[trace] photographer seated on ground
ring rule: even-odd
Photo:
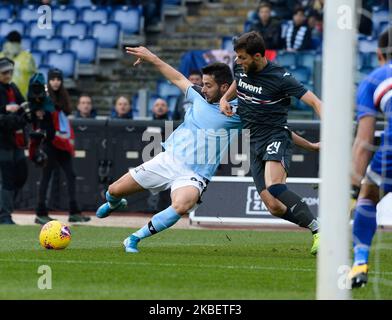
[[[15,224],[11,216],[14,209],[14,200],[17,190],[23,186],[27,178],[27,167],[24,152],[27,142],[25,131],[27,120],[26,114],[22,105],[25,101],[18,87],[11,81],[14,68],[14,62],[7,58],[0,58],[0,171],[2,179],[0,190],[0,224]]]
[[[28,98],[33,115],[33,125],[36,136],[32,138],[32,142],[30,146],[30,157],[38,165],[42,166],[42,176],[39,187],[38,204],[36,210],[37,215],[35,222],[39,224],[44,224],[53,219],[48,216],[48,210],[46,204],[46,196],[49,182],[53,169],[59,165],[65,173],[67,184],[69,199],[69,222],[85,222],[90,220],[90,217],[83,216],[78,207],[76,200],[75,183],[76,177],[74,171],[72,158],[74,155],[74,133],[69,121],[64,112],[58,108],[57,104],[54,104],[52,99],[48,96],[45,90],[45,85],[44,76],[38,73],[31,78],[29,86]],[[62,81],[62,77],[58,70],[51,70],[48,77],[50,86],[53,80],[56,82]]]

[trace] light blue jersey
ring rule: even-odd
[[[174,157],[182,162],[193,171],[206,179],[210,180],[228,149],[229,143],[242,127],[239,116],[235,114],[233,117],[228,117],[221,113],[219,108],[219,104],[211,104],[207,102],[201,94],[196,91],[193,87],[188,87],[186,94],[186,99],[192,102],[193,106],[186,111],[184,121],[168,138],[162,145],[167,153],[171,153]],[[232,106],[236,108],[236,102],[232,102]]]

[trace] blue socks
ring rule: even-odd
[[[145,238],[169,228],[173,225],[179,220],[181,216],[175,211],[173,207],[169,206],[169,207],[162,211],[154,215],[149,223],[134,233],[133,235],[141,239]]]
[[[368,260],[370,247],[372,240],[377,228],[376,215],[376,206],[371,200],[367,199],[359,199],[356,206],[354,214],[353,234],[354,256],[354,265],[367,264]]]
[[[106,192],[105,196],[107,201],[110,203],[115,204],[121,200],[121,198],[113,197],[115,196],[110,195],[109,191],[106,191]]]

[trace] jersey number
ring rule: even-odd
[[[270,144],[267,147],[267,153],[271,155],[272,154],[277,154],[282,142],[274,142]]]

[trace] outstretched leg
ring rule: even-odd
[[[181,216],[189,212],[195,205],[199,199],[200,193],[196,187],[192,186],[185,186],[174,190],[171,194],[172,204],[164,210],[154,215],[151,220],[144,226],[124,240],[124,244],[126,252],[134,253],[138,253],[137,245],[140,240],[153,235],[169,228],[175,224],[179,220]]]
[[[135,193],[144,190],[134,179],[129,172],[128,172],[115,182],[109,186],[108,190],[105,195],[107,202],[100,206],[97,211],[95,215],[99,218],[104,218],[110,215],[114,211],[118,209],[125,208],[127,205],[127,201],[124,197]]]

